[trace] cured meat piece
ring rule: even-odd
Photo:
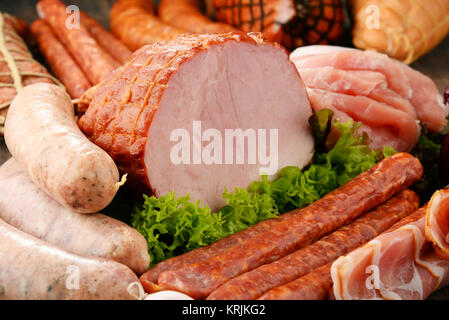
[[[10,152],[24,168],[32,180],[62,205],[74,211],[85,214],[94,213],[106,207],[113,199],[118,189],[119,181],[119,172],[111,157],[103,150],[88,140],[79,129],[74,114],[74,108],[68,95],[62,88],[51,84],[41,83],[25,87],[13,100],[5,127],[5,141]]]
[[[314,110],[318,110],[325,107],[332,109],[341,109],[339,116],[346,114],[345,118],[352,118],[361,120],[365,125],[359,130],[367,132],[372,141],[371,146],[380,150],[385,145],[393,146],[400,151],[410,151],[416,143],[421,129],[417,125],[418,121],[431,132],[439,132],[444,128],[447,122],[446,117],[449,112],[449,107],[443,105],[443,100],[436,86],[431,79],[404,64],[389,58],[383,54],[346,48],[327,46],[311,46],[297,49],[291,55],[291,60],[295,63],[307,86]],[[372,112],[373,106],[377,106],[376,114],[383,114],[382,118],[377,116]],[[399,111],[408,115],[391,117]],[[364,117],[372,121],[363,120]],[[396,119],[402,119],[399,123]]]
[[[73,99],[79,98],[87,90],[92,86],[82,71],[73,59],[69,52],[66,49],[58,40],[51,29],[45,21],[41,19],[36,19],[31,26],[31,31],[34,36],[41,52],[50,66],[52,71],[61,81],[67,89],[68,92]]]
[[[354,96],[317,89],[308,89],[309,97],[315,111],[326,109],[337,110],[345,114],[354,120],[362,122],[364,126],[360,131],[365,131],[372,140],[371,147],[380,150],[386,145],[392,146],[397,150],[411,150],[418,140],[420,133],[420,129],[415,119],[409,114],[397,109],[392,108],[385,104],[368,98],[363,96]],[[340,118],[337,113],[335,118],[341,121],[346,120]]]
[[[100,82],[113,70],[119,65],[108,53],[103,50],[82,24],[75,28],[68,28],[66,24],[68,17],[66,13],[66,6],[58,0],[40,0],[37,5],[37,9],[39,16],[49,24],[58,38],[69,51],[88,79],[94,85]]]
[[[246,32],[262,32],[265,38],[274,41],[279,42],[290,49],[309,44],[326,44],[338,41],[343,33],[343,24],[345,16],[342,1],[338,0],[219,0],[213,0],[216,11],[216,17],[218,21],[224,22]]]
[[[235,31],[234,28],[227,24],[213,22],[202,13],[201,8],[202,0],[161,0],[158,6],[158,12],[161,19],[167,23],[192,33],[223,33]]]
[[[275,219],[269,219],[235,233],[219,240],[207,246],[199,248],[161,262],[146,272],[140,279],[143,286],[147,292],[151,292],[157,289],[157,281],[160,274],[165,271],[178,269],[187,265],[202,261],[219,254],[229,248],[241,244],[248,239],[262,232],[267,230],[295,213],[294,211],[286,213]]]
[[[408,64],[413,62],[423,55],[430,51],[445,38],[449,31],[449,0],[443,0],[436,1],[416,0],[393,1],[385,0],[351,0],[350,3],[354,18],[353,42],[356,47],[364,49],[370,49],[385,53]]]
[[[273,177],[279,168],[291,165],[303,167],[311,161],[313,154],[314,140],[308,120],[312,113],[303,82],[285,50],[278,46],[263,42],[259,37],[238,32],[219,35],[211,34],[183,36],[171,42],[145,46],[135,53],[128,64],[118,69],[95,91],[93,99],[85,115],[79,120],[79,126],[89,139],[108,152],[124,174],[128,172],[128,182],[141,185],[146,192],[151,191],[157,196],[166,194],[173,190],[179,195],[190,193],[192,201],[200,200],[214,211],[225,205],[222,194],[225,189],[233,190],[237,187],[247,188],[250,183],[260,177],[261,169]],[[238,129],[253,137],[251,144],[243,142],[230,136],[230,131],[237,135]],[[207,150],[212,138],[206,135],[210,133],[219,147],[214,147],[216,157],[211,162]],[[276,166],[272,160],[265,162],[259,153],[266,147],[266,155],[278,154]],[[259,152],[252,152],[244,144],[255,146],[257,141]],[[179,152],[180,138],[187,141]],[[252,155],[257,156],[252,163],[246,158]],[[270,170],[268,162],[274,166]]]
[[[449,189],[446,189],[435,192],[429,204],[426,216],[426,223],[425,230],[426,238],[433,243],[437,253],[440,253],[443,258],[449,258]]]
[[[351,70],[360,71],[360,70],[380,72],[385,75],[389,87],[406,99],[411,99],[413,91],[410,85],[410,81],[406,76],[404,68],[398,63],[385,55],[370,51],[352,50],[338,50],[338,46],[335,51],[331,51],[325,54],[316,54],[304,56],[298,56],[294,51],[292,60],[300,71],[303,68],[313,68],[332,67],[341,70]],[[302,48],[298,48],[297,51],[301,52]]]
[[[172,40],[176,38],[180,35],[187,32],[183,29],[177,28],[162,21],[155,16],[155,7],[154,0],[117,0],[113,6],[110,13],[110,26],[113,33],[132,50],[136,50],[145,45],[154,43],[165,40]]]
[[[317,268],[334,260],[373,238],[390,227],[395,223],[416,210],[419,205],[419,198],[415,193],[409,190],[404,190],[403,192],[384,203],[350,224],[339,229],[331,234],[312,244],[280,259],[270,264],[266,264],[230,280],[209,295],[207,299],[216,300],[254,300],[273,288],[287,283],[301,277]]]
[[[331,274],[334,285],[333,292],[336,299],[425,299],[433,292],[449,283],[449,260],[440,258],[425,237],[426,208],[424,207],[402,221],[392,230],[377,237],[362,247],[335,261],[332,265]]]
[[[150,263],[147,243],[144,237],[134,229],[124,223],[101,214],[87,215],[82,215],[65,208],[59,204],[31,181],[26,173],[13,158],[0,167],[0,219],[24,232],[68,251],[82,256],[109,259],[126,265],[139,275],[147,271]]]
[[[163,272],[159,277],[158,285],[164,290],[173,290],[182,292],[194,298],[204,298],[224,283],[237,276],[256,268],[261,265],[275,261],[284,256],[308,245],[358,217],[362,214],[382,203],[398,192],[409,186],[422,175],[422,167],[418,160],[409,154],[399,153],[384,160],[369,170],[363,173],[346,184],[303,209],[295,210],[295,214],[275,225],[268,230],[249,239],[242,244],[230,248],[216,256],[197,263],[192,264],[177,270]]]
[[[335,69],[331,67],[318,68],[320,69],[310,68],[305,68],[301,69],[301,75],[305,82],[307,87],[311,89],[319,89],[342,94],[354,96],[361,96],[369,98],[375,102],[380,102],[396,108],[410,115],[415,119],[417,118],[416,110],[409,100],[404,98],[388,87],[385,75],[379,72],[367,71],[347,71]]]
[[[58,80],[50,75],[44,67],[34,60],[25,43],[18,33],[24,33],[27,28],[26,24],[12,16],[6,14],[0,13],[0,34],[1,32],[0,50],[0,134],[3,135],[7,112],[11,101],[22,88],[30,84],[41,82],[54,83],[59,84]],[[17,31],[15,28],[19,28]]]
[[[127,267],[114,261],[81,257],[65,251],[20,231],[0,220],[0,282],[1,286],[0,295],[0,300],[115,300],[134,299],[127,291],[127,287],[132,283],[138,280],[135,274]]]
[[[124,64],[130,57],[132,53],[130,49],[129,49],[119,40],[94,19],[84,12],[80,12],[80,19],[83,26],[87,29],[90,34],[103,49],[110,55],[120,64]]]
[[[259,300],[327,300],[329,297],[329,292],[331,289],[333,284],[330,272],[332,263],[328,263],[312,271],[304,276],[299,278],[284,285],[275,288],[267,292],[260,297]]]

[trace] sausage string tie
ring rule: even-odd
[[[18,94],[23,88],[22,77],[40,77],[49,79],[59,86],[63,87],[62,83],[55,77],[47,73],[35,72],[21,72],[17,66],[17,62],[22,61],[32,61],[37,63],[29,53],[29,57],[14,58],[12,53],[26,54],[26,46],[22,38],[15,33],[5,29],[4,13],[0,13],[0,52],[3,57],[0,62],[6,62],[10,72],[0,73],[0,76],[9,76],[13,79],[13,83],[0,83],[0,88],[14,88]],[[12,41],[10,40],[15,40],[23,47],[24,51],[7,47],[7,43]],[[11,103],[10,101],[0,105],[0,110],[7,108]],[[5,116],[0,116],[0,126],[3,126],[5,120]],[[42,66],[44,70],[46,69]]]

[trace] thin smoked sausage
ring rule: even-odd
[[[257,298],[267,291],[296,279],[319,267],[332,261],[373,238],[390,227],[395,223],[416,210],[419,205],[419,198],[412,190],[405,190],[402,192],[350,224],[339,229],[331,234],[312,244],[272,263],[261,266],[249,272],[232,279],[221,286],[210,295],[207,299],[220,300],[252,300]]]
[[[387,200],[398,192],[404,190],[421,177],[423,169],[417,158],[405,153],[399,153],[385,159],[369,170],[363,173],[338,189],[305,208],[296,211],[297,213],[277,224],[270,229],[255,236],[242,244],[230,248],[218,255],[198,263],[193,264],[177,270],[163,272],[159,277],[158,286],[163,290],[173,290],[182,292],[194,298],[204,298],[228,280],[264,264],[272,262],[294,251],[304,247],[335,230]]]

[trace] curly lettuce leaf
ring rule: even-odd
[[[222,194],[228,204],[219,211],[224,219],[223,230],[227,236],[253,225],[268,219],[278,217],[279,215],[275,202],[271,197],[265,194],[262,195],[251,193],[244,189],[240,188],[236,188],[232,193],[226,191]]]
[[[149,197],[144,194],[144,202],[142,207],[135,207],[131,220],[131,225],[141,233],[147,239],[152,265],[158,262],[177,255],[211,243],[221,238],[225,235],[222,228],[224,221],[220,214],[212,214],[210,208],[201,206],[199,202],[195,203],[190,202],[189,195],[182,197],[176,198],[174,192],[172,192],[164,196],[157,198],[153,196]]]
[[[232,193],[225,191],[223,195],[228,205],[222,208],[218,213],[212,214],[210,209],[206,206],[202,207],[199,202],[195,203],[190,202],[189,196],[176,198],[174,192],[159,198],[144,196],[145,201],[141,207],[136,207],[132,215],[131,225],[141,233],[147,240],[152,265],[174,256],[209,244],[217,240],[267,219],[278,217],[278,212],[274,201],[267,195],[250,194],[246,189],[237,189]]]
[[[332,149],[328,152],[317,152],[314,157],[312,164],[302,171],[297,167],[287,167],[282,169],[279,178],[273,181],[269,181],[265,175],[261,181],[253,182],[249,188],[251,192],[268,195],[274,199],[280,213],[284,213],[297,208],[301,208],[314,202],[330,192],[336,189],[376,164],[385,157],[397,152],[392,147],[385,147],[382,153],[371,149],[368,145],[369,141],[365,133],[357,134],[361,124],[350,121],[345,123],[334,122],[334,126],[340,131],[340,138]],[[324,115],[327,116],[332,116],[331,112]],[[324,130],[321,125],[320,130]]]

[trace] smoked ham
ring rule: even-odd
[[[352,119],[360,121],[365,125],[360,129],[368,134],[373,148],[381,150],[385,146],[391,146],[400,151],[410,151],[417,142],[421,130],[419,122],[431,132],[439,132],[444,128],[447,122],[446,117],[449,111],[449,107],[444,105],[442,97],[433,81],[429,78],[406,65],[379,53],[339,47],[325,46],[310,46],[297,49],[291,55],[291,59],[295,64],[306,84],[312,106],[315,111],[325,108],[332,109],[337,119],[341,121]]]
[[[127,64],[114,71],[105,82],[98,86],[93,94],[93,99],[85,115],[79,121],[80,128],[95,143],[108,152],[115,161],[122,173],[128,173],[128,183],[143,186],[145,191],[160,196],[174,190],[177,195],[190,194],[192,200],[200,200],[215,210],[226,204],[221,196],[226,186],[230,191],[237,187],[247,188],[268,166],[267,161],[256,161],[252,164],[247,157],[263,153],[276,155],[278,163],[265,172],[271,177],[276,173],[276,169],[291,165],[303,167],[311,161],[313,154],[313,138],[308,120],[312,113],[303,82],[285,50],[275,44],[263,42],[258,35],[237,32],[224,34],[185,35],[171,42],[145,46],[135,53]],[[240,129],[247,134],[248,149],[234,142],[233,136],[226,142],[226,136],[231,130],[235,133]],[[186,149],[172,149],[179,146],[180,137],[187,140]],[[250,151],[256,141],[248,136],[256,137],[259,144],[258,152]],[[223,146],[210,151],[211,140]],[[213,153],[213,161],[207,158]]]

